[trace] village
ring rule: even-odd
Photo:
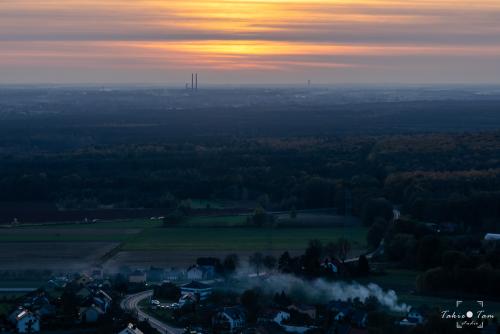
[[[189,334],[292,333],[367,334],[370,328],[396,327],[400,333],[426,323],[430,310],[384,304],[376,295],[360,297],[355,294],[349,299],[346,294],[327,296],[308,296],[307,288],[326,289],[311,281],[297,277],[290,273],[284,274],[286,263],[294,261],[285,254],[278,260],[263,256],[260,262],[253,255],[246,270],[239,270],[239,259],[234,255],[229,255],[222,261],[216,258],[199,258],[192,266],[183,269],[173,268],[122,269],[119,273],[110,274],[97,267],[81,273],[61,275],[51,279],[44,285],[20,298],[7,317],[0,318],[0,332],[5,333],[159,333]],[[332,280],[323,282],[326,287],[347,275],[347,271],[353,272],[359,270],[360,263],[345,263],[336,259],[322,259],[320,275]],[[367,259],[361,258],[361,265]],[[284,279],[296,280],[291,283]],[[279,281],[283,281],[281,291]]]

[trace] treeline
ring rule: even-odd
[[[265,210],[284,210],[335,207],[342,213],[364,216],[371,210],[367,207],[372,200],[384,198],[392,203],[401,205],[403,211],[422,221],[463,224],[477,230],[496,231],[500,210],[500,133],[484,133],[480,134],[436,134],[399,136],[301,137],[279,138],[256,137],[206,138],[137,144],[82,145],[78,149],[42,152],[35,150],[0,155],[0,202],[49,202],[64,210],[78,210],[105,208],[148,208],[175,209],[185,199],[217,199],[235,201],[258,202]],[[372,214],[366,225],[371,225],[376,217]]]

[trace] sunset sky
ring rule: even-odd
[[[315,83],[500,83],[500,0],[219,0],[0,0],[0,83],[149,83],[182,84],[190,79],[191,72],[199,72],[202,84],[301,84],[310,79]]]

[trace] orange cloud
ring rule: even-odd
[[[0,67],[21,71],[25,68],[116,68],[121,70],[151,68],[173,71],[189,69],[222,70],[231,71],[260,69],[274,71],[315,70],[324,69],[326,73],[341,69],[346,71],[358,69],[371,73],[369,68],[382,66],[393,69],[395,74],[413,67],[420,73],[426,70],[425,62],[429,57],[429,65],[440,63],[446,68],[449,59],[460,59],[460,66],[477,66],[482,60],[500,56],[500,2],[496,0],[439,0],[433,1],[391,0],[117,0],[19,0],[0,2]]]

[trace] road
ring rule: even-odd
[[[364,255],[368,259],[374,258],[372,257],[377,256],[383,254],[385,249],[385,239],[382,239],[379,245],[376,250]],[[401,213],[399,209],[395,207],[393,209],[393,216],[391,222],[391,224],[395,224],[401,217]],[[357,262],[359,261],[359,257],[353,257],[355,258],[351,258],[344,261],[346,263],[350,263]]]
[[[172,327],[149,315],[144,312],[139,308],[139,304],[142,300],[150,298],[154,292],[151,289],[150,291],[146,291],[125,297],[122,301],[120,305],[123,310],[130,311],[134,312],[139,321],[147,320],[151,326],[159,331],[163,334],[184,334],[184,329]]]

